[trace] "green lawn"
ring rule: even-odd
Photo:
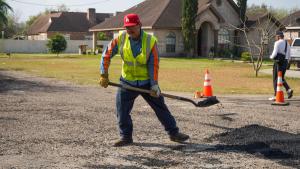
[[[199,90],[203,87],[204,75],[206,69],[208,68],[211,74],[213,90],[215,94],[272,94],[272,82],[271,75],[266,75],[260,74],[258,78],[256,78],[251,64],[243,63],[235,63],[228,61],[201,59],[161,58],[159,77],[159,83],[162,89],[168,91],[179,91],[194,92],[195,90]],[[0,54],[0,69],[5,70],[12,70],[23,71],[41,76],[54,78],[71,81],[79,84],[90,85],[98,85],[100,55],[96,56],[92,55],[88,56],[70,55],[65,54],[58,57],[56,55],[44,54],[14,54],[9,57],[3,54]],[[121,72],[121,59],[117,55],[112,61],[109,74],[111,81],[117,82]],[[296,91],[300,91],[300,79],[287,78],[287,80]],[[264,68],[271,68],[271,66],[264,66]]]

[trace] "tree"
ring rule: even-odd
[[[21,22],[19,22],[21,14],[17,11],[13,12],[15,13],[10,13],[7,15],[7,19],[8,19],[7,23],[4,29],[5,31],[5,38],[9,38],[20,37],[19,35],[24,35],[25,24]]]
[[[237,26],[230,25],[228,29],[231,29],[238,30],[242,39],[245,40],[244,45],[231,42],[233,45],[244,48],[245,49],[250,53],[252,66],[255,72],[256,78],[262,65],[264,56],[265,56],[269,53],[267,53],[268,49],[274,40],[275,33],[278,29],[282,29],[283,27],[273,15],[269,13],[266,13],[266,14],[259,18],[258,19],[255,24],[249,27],[246,26],[246,21],[242,24],[245,26],[239,27],[235,27]],[[255,33],[259,35],[259,39],[256,39],[254,35],[249,34],[250,31]]]
[[[295,7],[289,10],[288,9],[280,8],[273,8],[272,6],[268,6],[265,4],[259,5],[261,6],[252,4],[248,9],[247,7],[247,15],[254,15],[260,13],[266,13],[270,12],[276,19],[280,20],[287,16],[291,13],[298,11],[299,11],[299,8],[297,7]]]
[[[67,45],[67,41],[65,40],[64,36],[60,34],[57,34],[55,35],[48,40],[47,46],[50,52],[53,53],[57,54],[58,57],[58,54],[66,50]]]
[[[100,31],[97,35],[97,39],[100,40],[109,40],[109,39],[106,34],[107,33],[101,32]]]
[[[13,11],[13,9],[4,1],[6,0],[0,0],[0,26],[2,27],[7,24],[8,21],[7,16],[7,15],[9,11]]]
[[[249,15],[253,15],[257,13],[264,13],[268,12],[268,10],[265,4],[262,4],[261,6],[253,4],[251,6],[247,8],[246,14]]]
[[[242,22],[245,22],[246,16],[247,4],[247,0],[237,0],[237,6],[239,7],[240,11],[240,17]]]
[[[64,4],[62,4],[57,6],[57,11],[60,12],[67,12],[71,10]]]
[[[182,30],[184,45],[184,50],[192,55],[194,55],[195,47],[195,34],[196,30],[195,21],[197,16],[198,8],[198,0],[183,0],[183,5],[181,22]]]

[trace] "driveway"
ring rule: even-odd
[[[281,168],[285,169],[300,168],[300,112],[300,98],[296,97],[289,101],[291,106],[281,107],[271,106],[271,102],[266,100],[267,96],[230,96],[219,97],[221,104],[205,108],[197,108],[189,103],[166,99],[166,103],[174,116],[181,131],[191,136],[190,142],[185,144],[179,144],[171,142],[150,107],[139,97],[136,101],[132,114],[134,126],[134,134],[133,138],[135,143],[131,146],[116,148],[111,146],[115,140],[119,138],[115,115],[115,97],[116,89],[110,87],[106,89],[88,86],[80,86],[54,79],[42,78],[18,72],[0,71],[0,168],[7,169],[16,168],[21,169],[34,168],[79,168],[96,169],[105,168],[138,169],[161,168],[250,168]],[[184,96],[191,97],[191,94],[183,93],[177,93]]]

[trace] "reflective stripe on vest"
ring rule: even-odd
[[[151,50],[156,40],[154,37],[147,33],[143,31],[142,40],[142,51],[135,59],[134,57],[131,50],[130,41],[128,35],[124,32],[120,32],[119,35],[119,52],[123,61],[122,68],[122,77],[127,80],[131,81],[140,80],[148,80],[149,78],[148,70],[147,66],[147,62],[150,56]]]

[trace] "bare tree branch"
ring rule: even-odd
[[[278,29],[277,27],[276,20],[269,13],[261,17],[254,22],[256,23],[249,27],[247,27],[246,21],[241,24],[243,26],[239,27],[229,23],[227,24],[226,29],[231,30],[239,31],[241,36],[242,35],[245,42],[245,44],[237,44],[233,42],[229,42],[235,46],[242,47],[248,51],[250,53],[252,65],[256,75],[257,76],[260,69],[262,67],[263,59],[266,54],[266,47],[267,49],[270,42],[270,41],[275,35],[276,30]],[[258,34],[259,38],[260,39],[253,39],[253,37],[249,37],[249,32],[253,32],[253,31]]]

